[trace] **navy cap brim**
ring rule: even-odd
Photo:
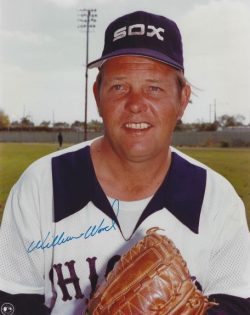
[[[117,50],[111,53],[104,55],[100,58],[88,64],[88,68],[91,69],[97,67],[101,67],[102,64],[107,60],[115,57],[122,56],[130,56],[128,55],[135,56],[139,56],[146,57],[162,62],[175,68],[179,70],[184,71],[184,69],[182,65],[175,62],[175,61],[164,54],[161,53],[154,50],[143,48],[126,48],[128,49],[123,49]]]

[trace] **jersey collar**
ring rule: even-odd
[[[88,146],[76,151],[71,152],[52,158],[52,171],[54,202],[54,221],[57,222],[77,212],[85,207],[90,201],[119,225],[117,218],[96,177],[90,154],[90,147]],[[136,225],[135,229],[151,214],[164,208],[171,212],[176,218],[195,233],[198,233],[200,216],[205,191],[206,181],[206,170],[189,162],[173,151],[170,168],[163,182],[145,209]]]

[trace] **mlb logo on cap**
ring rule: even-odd
[[[133,24],[135,25],[131,25],[127,28],[126,26],[121,28],[116,31],[115,30],[113,41],[120,39],[127,36],[141,36],[145,35],[149,37],[157,36],[158,39],[163,41],[164,39],[164,37],[159,33],[166,31],[162,28],[156,28],[156,27],[152,25],[138,24]],[[147,30],[146,32],[146,28],[147,26]]]
[[[88,68],[99,67],[108,59],[120,56],[131,55],[148,57],[160,61],[180,70],[184,71],[183,58],[182,41],[180,32],[175,22],[163,16],[153,14],[142,11],[136,11],[136,12],[125,15],[112,22],[107,28],[105,34],[105,40],[104,49],[101,58],[89,63]]]

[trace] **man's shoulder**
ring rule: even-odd
[[[39,181],[48,177],[52,178],[51,177],[51,172],[52,166],[51,168],[52,160],[53,158],[62,157],[70,153],[78,152],[78,151],[83,149],[84,148],[89,146],[93,142],[91,141],[87,141],[74,145],[68,147],[49,154],[42,157],[31,163],[24,171],[20,177],[19,182],[27,181]]]
[[[204,164],[175,149],[173,150],[187,161],[192,164],[202,168],[206,170],[206,184],[203,203],[202,211],[203,215],[206,219],[210,218],[213,222],[217,222],[216,224],[220,225],[224,224],[222,223],[229,218],[236,220],[242,220],[245,216],[245,208],[243,202],[235,188],[229,180],[215,170]]]
[[[195,167],[201,168],[205,170],[206,172],[206,196],[207,196],[209,192],[213,195],[213,200],[217,195],[218,199],[221,199],[223,195],[231,195],[232,198],[238,198],[238,196],[231,182],[225,177],[217,171],[205,164],[196,159],[195,159],[175,148],[172,148],[172,152],[174,152],[177,154],[182,158],[188,163],[192,164]]]
[[[228,182],[228,180],[218,172],[214,169],[210,167],[204,163],[192,157],[187,154],[176,148],[172,147],[171,150],[177,154],[183,159],[187,162],[193,165],[204,169],[207,173],[209,178],[212,178],[216,180],[224,182]]]
[[[171,147],[171,151],[177,154],[182,158],[188,162],[199,167],[201,167],[205,169],[208,169],[208,166],[205,164],[196,159],[185,153],[182,150],[175,147]]]

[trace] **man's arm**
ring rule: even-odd
[[[208,310],[207,315],[249,315],[250,313],[250,297],[249,299],[245,299],[238,297],[229,295],[219,294],[214,294],[216,295],[211,295],[209,298],[210,301],[218,302],[218,306],[216,306]]]
[[[40,232],[39,210],[36,197],[38,194],[35,182],[29,175],[22,176],[12,189],[9,195],[4,212],[0,232],[0,307],[7,309],[9,307],[14,307],[16,311],[12,314],[18,315],[29,314],[44,314],[45,307],[43,306],[44,300],[44,271],[43,260],[44,262],[43,252],[32,253],[28,253],[27,248],[28,244],[39,236]]]
[[[4,308],[6,309],[6,314],[25,315],[29,315],[33,314],[40,315],[48,315],[50,314],[50,310],[44,305],[44,296],[36,294],[14,294],[14,295],[6,293],[7,292],[0,291],[0,310],[3,312],[0,314],[5,314],[4,312]],[[11,308],[14,312],[15,313],[11,313]],[[8,309],[10,310],[8,312],[7,309]]]
[[[224,200],[224,204],[218,207],[219,211],[213,222],[219,227],[214,233],[211,227],[211,234],[213,235],[214,243],[208,263],[207,280],[204,286],[205,292],[209,299],[218,303],[218,306],[211,308],[208,312],[209,315],[250,315],[250,236],[247,223],[244,204],[233,189],[222,192],[222,196]]]

